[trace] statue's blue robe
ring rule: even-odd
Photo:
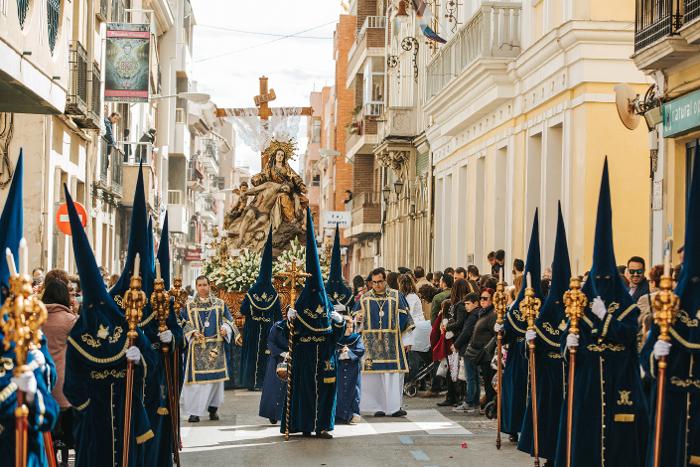
[[[565,406],[564,393],[564,368],[560,342],[564,336],[565,323],[549,321],[545,321],[538,319],[536,323],[536,330],[538,335],[535,341],[536,380],[537,394],[538,422],[538,454],[540,458],[554,460],[556,453],[560,416],[563,403]],[[528,391],[527,405],[523,420],[518,446],[519,451],[534,454],[534,427],[532,421],[532,400],[530,391]]]
[[[349,359],[342,360],[338,359],[338,374],[337,391],[336,420],[345,423],[349,422],[355,414],[360,414],[360,383],[361,359],[365,352],[363,341],[360,334],[354,333],[347,336],[343,336],[339,341],[337,345],[338,358],[344,346],[348,346],[348,351]]]
[[[154,437],[145,443],[145,459],[146,465],[157,467],[170,467],[173,463],[173,432],[168,400],[168,390],[165,369],[165,356],[161,350],[161,344],[158,334],[158,318],[154,316],[149,321],[143,320],[140,326],[146,336],[151,343],[151,347],[157,357],[152,368],[149,369],[146,381],[146,389],[144,403]],[[172,359],[172,350],[184,341],[183,332],[174,314],[171,302],[171,310],[166,323],[169,329],[173,334],[173,340],[169,346],[171,350],[166,357]]]
[[[272,324],[282,319],[279,298],[275,298],[273,302],[265,307],[266,302],[252,299],[247,294],[242,303],[240,312],[246,318],[243,331],[243,343],[241,363],[241,385],[250,390],[258,390],[262,387],[269,356],[267,345],[267,340]]]
[[[290,420],[290,433],[330,431],[334,429],[336,401],[337,364],[336,345],[338,341],[343,335],[345,328],[345,322],[340,324],[332,323],[330,332],[323,334],[310,333],[294,334],[292,361],[292,382]],[[285,433],[286,419],[282,416],[281,433]],[[286,409],[287,401],[285,400],[283,414]],[[297,319],[297,325],[301,325]]]
[[[76,410],[74,433],[77,445],[75,467],[113,466],[121,467],[123,441],[124,409],[126,386],[126,371],[127,363],[124,355],[126,348],[115,356],[102,360],[83,354],[84,350],[78,348],[69,341],[66,357],[65,379],[63,391],[68,400]],[[132,419],[129,461],[129,467],[140,467],[145,465],[144,443],[154,437],[144,405],[145,380],[144,375],[156,366],[157,355],[151,348],[150,341],[141,332],[136,343],[142,354],[142,362],[134,367],[134,383],[132,397]]]
[[[674,337],[667,361],[665,391],[663,406],[663,421],[660,456],[660,465],[667,467],[678,467],[690,465],[700,465],[700,378],[700,356],[696,353],[697,344],[688,343],[693,349],[687,348]],[[640,361],[645,372],[651,375],[653,380],[648,406],[650,414],[651,427],[649,431],[646,465],[653,466],[656,403],[657,399],[657,362],[653,356],[653,347],[658,337],[658,327],[654,325],[641,352]],[[689,323],[697,325],[698,319],[686,315]],[[685,324],[677,322],[676,326]]]
[[[587,308],[580,322],[579,346],[576,355],[572,439],[572,467],[586,467],[595,465],[635,467],[644,465],[646,452],[649,423],[647,406],[641,382],[637,346],[637,335],[639,310],[635,303],[622,310],[616,302],[606,303],[609,311],[603,320],[599,319]],[[561,467],[566,466],[567,405],[562,403],[557,451],[555,465]],[[564,338],[561,346],[565,346]]]
[[[267,338],[267,347],[269,354],[264,380],[259,408],[259,415],[270,420],[279,421],[282,417],[282,411],[286,395],[286,382],[281,380],[276,373],[277,364],[282,362],[281,354],[288,351],[288,344],[286,335],[287,321],[277,321],[271,328]]]
[[[514,435],[519,433],[522,427],[527,403],[528,381],[529,374],[528,369],[527,350],[524,337],[526,323],[521,314],[519,308],[514,308],[508,311],[504,323],[504,344],[508,344],[507,361],[503,372],[502,395],[502,432]]]
[[[51,395],[50,389],[47,383],[47,375],[50,382],[55,379],[55,368],[51,359],[47,357],[47,364],[43,371],[35,365],[31,365],[31,355],[28,362],[34,370],[34,374],[37,381],[37,392],[32,403],[25,403],[29,409],[28,424],[27,467],[41,467],[49,465],[43,441],[43,432],[50,432],[53,428],[59,415],[59,407]],[[0,361],[0,414],[0,464],[4,465],[13,466],[15,462],[15,410],[17,406],[17,395],[16,386],[11,381],[14,366],[13,359],[15,353],[11,350],[3,353]],[[54,368],[53,373],[50,368]]]

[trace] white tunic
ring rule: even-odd
[[[402,404],[404,373],[387,373],[363,373],[361,377],[361,388],[360,411],[363,413],[375,413],[379,411],[383,412],[387,415],[391,415],[401,409]]]
[[[204,384],[185,384],[182,391],[182,399],[184,411],[187,415],[202,416],[208,415],[208,407],[219,407],[222,403],[224,399],[224,382],[219,382]]]

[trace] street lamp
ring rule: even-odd
[[[195,92],[181,92],[174,94],[161,96],[163,95],[157,95],[157,94],[150,96],[149,101],[157,100],[175,97],[185,99],[192,102],[199,104],[204,104],[208,102],[211,98],[210,94],[205,93]]]
[[[388,185],[385,185],[382,190],[381,189],[383,199],[385,203],[388,203],[390,196],[390,189]]]
[[[397,196],[397,197],[401,194],[404,184],[404,183],[401,179],[397,179],[394,183],[394,189]]]

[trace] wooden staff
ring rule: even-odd
[[[146,295],[142,290],[142,280],[139,274],[139,270],[140,262],[138,253],[135,258],[134,267],[134,271],[130,281],[130,288],[125,294],[123,303],[126,317],[129,329],[127,333],[127,348],[133,346],[138,336],[137,325],[141,321],[143,308],[146,303]],[[124,415],[123,440],[122,467],[128,467],[131,424],[132,401],[134,378],[134,364],[127,359],[126,378],[125,410]]]
[[[180,465],[178,438],[178,430],[179,420],[175,419],[177,415],[175,407],[178,402],[175,398],[175,392],[173,379],[170,355],[170,346],[166,343],[161,342],[161,350],[165,369],[167,393],[168,393],[168,406],[171,422],[171,428],[173,440],[173,452],[175,464],[179,467]],[[151,303],[156,313],[159,325],[158,332],[162,333],[169,330],[167,323],[167,319],[169,315],[170,294],[165,290],[164,281],[161,276],[159,262],[156,262],[156,278],[153,285],[153,291],[151,295]]]
[[[290,408],[291,402],[292,380],[292,355],[293,349],[294,327],[292,320],[287,320],[289,332],[288,337],[288,356],[287,358],[288,364],[285,421],[285,441],[289,441]],[[297,285],[301,279],[311,275],[297,269],[296,260],[292,260],[291,267],[289,271],[281,273],[279,275],[285,278],[285,285],[290,286],[290,308],[294,308],[297,296],[296,289]]]
[[[659,328],[659,335],[658,339],[667,342],[671,341],[669,330],[675,321],[680,301],[678,296],[673,293],[672,289],[673,283],[670,273],[670,248],[666,254],[664,274],[660,280],[659,292],[655,296],[653,300],[653,319]],[[663,405],[665,393],[665,373],[667,365],[666,356],[661,356],[658,360],[657,389],[655,423],[654,450],[653,467],[660,467],[660,457],[663,421]]]
[[[174,344],[172,353],[173,361],[173,372],[175,399],[177,402],[175,405],[177,425],[177,448],[182,451],[182,444],[180,418],[180,408],[179,404],[180,396],[180,374],[179,347]],[[174,298],[173,307],[176,318],[180,323],[181,319],[181,310],[186,306],[188,295],[186,291],[182,287],[182,278],[180,272],[173,280],[173,286],[169,292],[169,295]]]
[[[564,293],[563,299],[565,306],[565,310],[566,314],[569,319],[569,334],[578,336],[579,332],[578,323],[588,302],[586,296],[581,290],[581,281],[578,275],[570,278],[570,289]],[[574,389],[576,357],[577,347],[569,347],[569,367],[567,387],[568,391],[567,398],[567,439],[566,443],[567,449],[566,466],[571,467],[572,457],[572,435],[573,413]]]
[[[533,432],[533,449],[534,463],[535,467],[539,467],[539,445],[538,422],[537,390],[536,379],[535,340],[528,341],[529,362],[531,405]],[[527,320],[527,327],[528,331],[535,331],[535,320],[539,312],[541,305],[541,300],[535,296],[535,290],[531,287],[532,281],[528,280],[529,287],[526,288],[524,297],[520,304],[520,308]]]
[[[9,249],[5,250],[10,273],[10,294],[0,311],[0,326],[5,336],[4,345],[4,350],[8,352],[14,342],[15,361],[14,376],[19,378],[24,372],[32,370],[27,364],[27,357],[29,352],[39,348],[41,336],[40,329],[48,316],[47,311],[43,303],[33,295],[30,278],[27,273],[28,266],[26,241],[22,239],[20,246],[22,257],[22,274],[17,274],[13,256]],[[25,403],[26,395],[21,391],[17,391],[17,407],[15,411],[15,467],[26,467],[28,456],[28,420],[29,410]],[[46,454],[50,464],[55,465],[55,459],[53,451]]]
[[[496,445],[497,449],[501,449],[501,433],[502,411],[502,381],[503,373],[502,346],[503,332],[501,329],[497,334],[497,422],[497,430]],[[496,323],[502,326],[504,317],[506,312],[506,308],[507,298],[505,292],[505,283],[503,280],[503,273],[501,268],[499,275],[500,279],[498,283],[493,297],[493,301],[496,314]]]

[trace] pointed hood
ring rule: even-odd
[[[23,234],[23,151],[21,148],[8,194],[0,219],[0,246],[3,252],[3,257],[6,248],[10,249],[14,256],[17,270],[19,270],[19,244]],[[9,294],[9,268],[6,261],[2,260],[0,264],[0,305],[2,305]]]
[[[109,292],[116,302],[121,304],[121,299],[129,288],[130,279],[133,274],[134,261],[137,253],[141,257],[139,274],[142,278],[143,289],[147,297],[147,305],[144,307],[142,325],[146,324],[152,320],[152,316],[150,304],[150,297],[153,288],[154,274],[154,259],[152,237],[152,229],[149,229],[149,223],[146,205],[142,166],[141,162],[139,170],[133,201],[128,247],[123,271],[119,279]]]
[[[93,367],[101,359],[108,360],[112,362],[124,354],[127,346],[127,333],[128,327],[124,315],[107,291],[103,281],[93,253],[69,192],[64,185],[65,195],[72,234],[72,243],[83,297],[80,316],[69,334],[69,344],[75,347],[80,355]]]
[[[298,321],[302,324],[296,327],[301,334],[323,334],[331,332],[330,313],[333,307],[329,302],[322,276],[314,232],[314,227],[310,209],[307,206],[306,245],[306,273],[310,275],[306,278],[305,285],[295,304],[295,308],[298,313]]]
[[[533,289],[537,298],[542,298],[541,283],[541,262],[539,240],[539,232],[538,211],[536,208],[535,212],[524,271],[523,284],[518,296],[512,306],[513,309],[518,309],[520,303],[525,296],[525,289],[530,285]],[[528,284],[528,273],[529,273],[533,283],[532,285]]]
[[[270,226],[267,239],[264,247],[258,276],[255,283],[248,291],[244,300],[248,302],[245,306],[250,306],[253,315],[258,315],[270,309],[278,300],[278,295],[272,284],[272,267],[273,259],[272,236],[272,226]]]
[[[148,238],[148,248],[147,252],[149,255],[150,259],[147,263],[150,265],[153,272],[153,276],[155,279],[155,254],[154,239],[153,220],[151,216],[148,216],[148,224],[147,228]]]
[[[606,157],[604,164],[598,203],[593,255],[593,261],[588,278],[582,289],[590,301],[599,295],[608,306],[612,301],[618,303],[623,310],[633,303],[617,268],[614,250],[612,226],[612,214],[608,162]]]
[[[685,311],[692,317],[696,317],[696,310],[700,309],[700,162],[700,151],[696,143],[692,175],[692,179],[687,201],[686,216],[686,224],[684,250],[684,259],[675,292],[680,298],[680,309]],[[682,320],[678,319],[671,330],[676,340],[688,350],[697,353],[697,343],[700,343],[700,331],[695,320]],[[687,343],[696,344],[696,348],[683,344],[683,340]],[[695,324],[694,327],[687,324]]]
[[[354,299],[352,291],[346,284],[342,275],[342,269],[340,245],[340,237],[338,225],[336,223],[335,237],[332,251],[329,276],[325,286],[329,298],[332,304],[341,304],[349,307],[352,300]]]
[[[170,290],[170,263],[169,240],[168,215],[166,211],[163,223],[157,256],[158,261],[160,265],[161,275],[164,281],[165,289]]]
[[[561,203],[559,203],[558,210],[558,217],[553,261],[552,264],[552,279],[549,293],[541,308],[540,314],[537,320],[538,327],[545,322],[551,323],[553,329],[557,329],[565,319],[565,307],[563,301],[563,295],[568,290],[571,276],[571,271],[565,226],[561,209]]]

